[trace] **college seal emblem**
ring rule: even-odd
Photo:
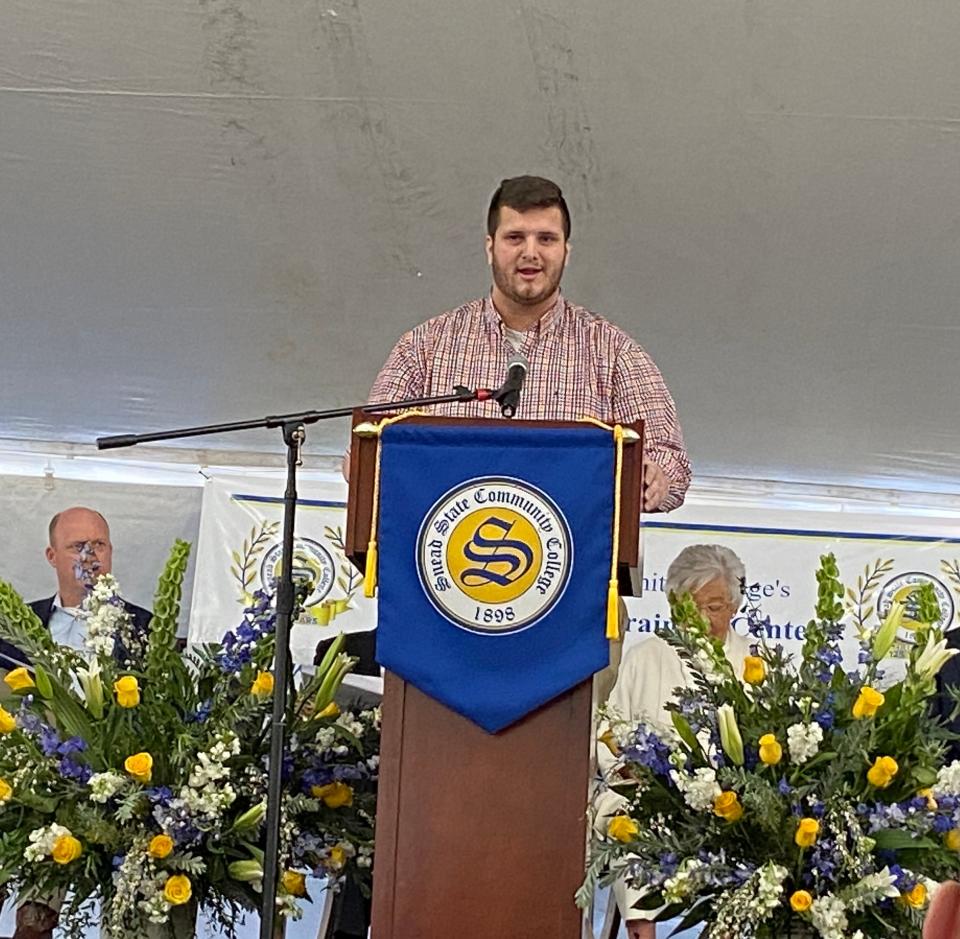
[[[897,601],[906,605],[901,629],[898,632],[898,638],[907,643],[914,644],[918,624],[916,618],[916,601],[914,595],[916,588],[929,582],[933,587],[941,612],[940,620],[931,625],[947,631],[953,623],[955,608],[953,598],[950,591],[945,584],[936,577],[925,572],[913,571],[899,574],[886,582],[880,590],[877,603],[877,613],[881,620],[887,615],[892,602]]]
[[[563,595],[569,581],[573,557],[573,542],[568,523],[554,502],[545,493],[526,482],[511,477],[486,477],[469,480],[446,492],[429,510],[421,525],[417,541],[417,566],[420,580],[427,597],[438,612],[457,627],[478,634],[507,634],[528,628],[544,617]]]
[[[336,576],[336,567],[330,552],[319,542],[305,538],[295,538],[293,571],[294,581],[303,580],[310,580],[313,585],[312,591],[305,601],[305,607],[311,607],[320,602],[331,592]],[[282,544],[278,542],[271,546],[265,555],[261,567],[261,579],[264,589],[275,593],[279,581],[282,551]]]

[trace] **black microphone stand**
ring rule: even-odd
[[[126,434],[96,438],[97,448],[102,450],[133,446],[141,443],[239,431],[260,428],[280,428],[287,453],[287,469],[283,519],[281,564],[276,603],[274,686],[268,774],[266,829],[260,939],[274,939],[278,877],[282,761],[286,730],[286,709],[290,664],[289,639],[294,602],[293,557],[295,514],[297,499],[296,469],[302,465],[302,447],[306,438],[305,426],[324,420],[350,416],[356,408],[347,407],[320,411],[312,410],[250,420],[200,426],[142,434]],[[470,389],[457,385],[453,394],[362,405],[359,409],[371,414],[395,411],[438,404],[495,399],[497,391],[490,389]]]

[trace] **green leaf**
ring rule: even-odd
[[[876,833],[873,837],[877,847],[883,850],[926,849],[937,849],[941,846],[930,839],[916,836],[907,831],[896,829],[886,829]]]

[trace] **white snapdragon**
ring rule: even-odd
[[[58,824],[54,823],[48,826],[33,830],[28,837],[30,844],[24,849],[24,860],[32,862],[38,862],[51,854],[58,839],[71,834],[69,829]]]
[[[702,767],[695,770],[694,774],[690,776],[685,773],[675,771],[671,771],[671,777],[684,796],[685,800],[690,807],[697,811],[704,811],[713,808],[714,800],[722,791],[717,781],[715,770],[709,767]]]
[[[100,773],[95,773],[88,779],[88,785],[91,791],[90,796],[91,801],[103,804],[115,795],[124,785],[127,781],[126,777],[111,771]]]
[[[933,787],[933,796],[956,795],[960,794],[960,761],[955,761],[946,766],[941,768],[938,773],[937,779]]]
[[[789,873],[787,869],[769,861],[759,871],[759,879],[757,887],[757,903],[760,908],[760,914],[759,919],[763,919],[779,905],[783,891],[783,883]]]
[[[846,939],[848,922],[843,901],[831,894],[827,894],[813,901],[811,908],[812,923],[823,939]]]
[[[820,744],[823,739],[823,731],[820,725],[814,721],[810,723],[797,723],[790,726],[787,730],[787,736],[788,748],[791,760],[798,764],[806,763],[818,753]]]

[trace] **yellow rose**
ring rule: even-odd
[[[0,803],[5,803],[12,797],[13,789],[5,779],[0,778]]]
[[[174,843],[171,837],[165,834],[158,834],[151,839],[148,848],[148,852],[151,857],[158,859],[163,859],[170,855],[174,849]]]
[[[722,791],[714,800],[713,810],[716,815],[722,818],[729,823],[737,822],[742,816],[744,811],[743,807],[739,801],[737,793],[732,791]]]
[[[274,684],[274,678],[271,672],[264,671],[259,671],[251,687],[251,693],[259,698],[264,698],[269,697],[273,694]]]
[[[5,683],[15,692],[34,687],[35,683],[27,668],[23,667],[19,667],[10,671],[4,678]]]
[[[816,843],[818,837],[820,825],[818,821],[813,818],[806,817],[801,819],[798,823],[795,835],[795,843],[802,848],[810,847]]]
[[[311,791],[312,796],[323,801],[327,807],[334,808],[353,805],[353,791],[351,787],[341,782],[334,782],[321,786],[312,786]]]
[[[752,685],[758,685],[764,680],[766,673],[765,664],[761,658],[756,656],[748,656],[744,658],[743,680]]]
[[[759,756],[761,761],[767,765],[776,765],[781,761],[783,752],[782,747],[776,739],[775,735],[769,733],[762,736],[759,740]]]
[[[165,898],[169,904],[174,906],[186,904],[192,896],[192,886],[188,877],[184,875],[172,875],[165,883],[163,892]]]
[[[944,835],[944,842],[948,850],[960,852],[960,828],[953,828]]]
[[[67,834],[58,837],[54,843],[51,853],[52,859],[57,863],[63,865],[67,864],[78,858],[82,853],[82,845],[80,841],[71,835]]]
[[[342,869],[346,862],[346,851],[339,845],[332,848],[330,854],[330,866],[336,870]]]
[[[153,761],[152,756],[147,752],[141,752],[126,758],[124,765],[125,770],[137,781],[143,783],[147,783],[151,781]]]
[[[634,840],[639,832],[639,826],[633,819],[626,815],[617,815],[610,819],[607,826],[607,833],[609,837],[624,843],[628,843]]]
[[[921,909],[926,905],[927,897],[927,890],[923,883],[917,882],[911,890],[906,893],[901,894],[899,899],[904,903],[914,909]]]
[[[897,762],[891,757],[887,756],[877,757],[872,767],[868,770],[867,775],[868,782],[872,785],[878,788],[885,788],[890,785],[899,768]]]
[[[812,905],[813,899],[809,892],[805,890],[797,890],[790,896],[790,904],[792,909],[796,912],[803,912],[809,909]]]
[[[291,896],[298,897],[304,897],[306,894],[306,878],[305,874],[298,871],[290,870],[285,870],[281,877],[281,884],[284,891]]]
[[[0,734],[8,734],[15,730],[17,726],[15,717],[0,706]]]
[[[332,700],[317,716],[321,718],[336,718],[341,714],[339,706]]]
[[[123,676],[115,682],[113,686],[115,691],[118,705],[124,708],[133,708],[139,705],[141,699],[138,681],[134,676]]]
[[[885,698],[883,694],[868,686],[864,686],[860,691],[858,697],[853,706],[852,712],[854,719],[859,719],[873,717],[884,702]]]

